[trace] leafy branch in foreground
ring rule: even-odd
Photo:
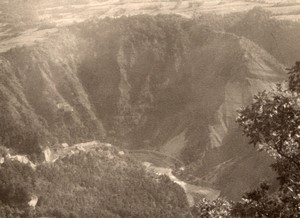
[[[300,62],[296,62],[295,66],[289,69],[289,77],[286,85],[282,85],[278,84],[275,89],[269,92],[263,91],[255,96],[252,104],[247,107],[240,110],[237,122],[243,129],[244,134],[250,138],[250,143],[262,150],[266,151],[276,160],[272,167],[278,174],[278,178],[280,185],[278,190],[271,195],[269,192],[269,186],[263,183],[260,188],[251,192],[245,194],[243,201],[236,204],[233,209],[233,214],[244,217],[294,217],[300,215],[300,121]]]

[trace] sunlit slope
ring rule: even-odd
[[[251,40],[255,43],[261,47],[266,50],[276,58],[282,63],[289,67],[294,64],[294,62],[299,60],[300,56],[299,48],[300,46],[300,26],[298,22],[293,22],[283,21],[272,19],[272,15],[261,9],[257,8],[248,12],[237,22],[231,25],[227,30],[228,31],[238,35],[243,36]]]

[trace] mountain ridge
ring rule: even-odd
[[[1,101],[2,119],[7,121],[2,135],[0,143],[13,148],[22,153],[38,156],[43,147],[63,143],[74,144],[86,141],[102,139],[130,149],[143,148],[161,151],[165,146],[170,147],[163,152],[174,154],[187,165],[187,172],[196,176],[213,178],[210,182],[216,184],[229,199],[239,199],[244,191],[258,182],[260,176],[272,174],[268,166],[270,162],[264,160],[264,154],[257,155],[252,148],[246,147],[247,141],[241,134],[235,123],[236,109],[250,102],[252,95],[269,87],[275,82],[281,82],[285,76],[283,66],[270,54],[248,39],[230,32],[223,32],[199,26],[196,20],[191,20],[172,15],[145,16],[141,15],[133,17],[114,19],[107,18],[102,20],[93,19],[70,27],[55,34],[48,40],[34,46],[17,48],[1,54],[1,59],[8,66],[1,71],[1,94],[5,100]],[[235,177],[246,170],[250,173],[242,186],[236,186],[236,190],[229,191],[235,184],[225,179],[223,173],[226,178]],[[215,169],[231,159],[234,167],[238,163],[241,167],[232,173],[229,166],[221,172]],[[249,155],[248,159],[242,164],[238,156]],[[260,170],[255,172],[257,159],[261,162]],[[16,137],[17,143],[11,139]]]

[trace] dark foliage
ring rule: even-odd
[[[28,166],[21,163],[17,161],[12,161],[8,160],[0,166],[0,217],[6,218],[19,217],[30,217],[34,214],[32,210],[29,206],[28,203],[30,200],[35,188],[35,172]]]
[[[300,176],[299,172],[300,168],[300,126],[299,90],[299,75],[300,73],[298,61],[295,66],[291,68],[289,73],[288,88],[286,89],[281,85],[277,85],[276,89],[271,92],[262,92],[255,96],[254,101],[250,106],[239,111],[240,114],[237,121],[242,127],[244,132],[250,139],[251,143],[268,152],[276,161],[272,166],[274,170],[278,173],[278,178],[280,185],[278,191],[271,195],[268,191],[269,186],[263,183],[260,188],[245,195],[243,201],[235,205],[234,210],[235,214],[250,217],[298,217],[300,214],[299,205],[300,207]]]
[[[39,217],[43,216],[67,218],[90,217],[171,217],[191,217],[186,197],[184,191],[181,187],[174,183],[166,176],[157,176],[152,173],[147,173],[139,163],[125,155],[119,155],[118,150],[111,148],[99,147],[97,151],[83,152],[65,157],[54,163],[39,165],[35,171],[27,165],[14,161],[7,160],[0,167],[0,213],[1,217]],[[38,203],[34,209],[27,204],[32,198],[33,194],[38,197]]]

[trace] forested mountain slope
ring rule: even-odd
[[[187,171],[215,185],[230,199],[238,199],[245,190],[256,186],[261,179],[274,176],[268,166],[270,162],[262,155],[258,155],[246,145],[248,141],[242,136],[235,123],[236,110],[243,105],[248,104],[254,93],[270,88],[272,83],[284,81],[285,76],[284,67],[272,51],[248,39],[246,34],[231,30],[216,28],[202,24],[198,21],[171,15],[122,17],[118,19],[94,19],[62,29],[37,45],[18,47],[1,54],[0,83],[0,107],[1,131],[0,143],[21,153],[25,153],[41,160],[41,150],[48,146],[66,142],[70,144],[97,139],[106,140],[127,148],[139,148],[157,150],[180,159],[187,165]]]
[[[0,173],[0,216],[4,218],[7,217],[50,217],[65,218],[70,217],[74,218],[85,217],[105,217],[109,218],[130,217],[191,217],[187,200],[184,191],[181,187],[174,183],[166,176],[160,176],[145,171],[141,164],[134,160],[127,154],[113,147],[108,147],[104,145],[98,144],[94,150],[81,151],[60,158],[54,163],[46,163],[37,165],[35,170],[26,165],[14,160],[7,160],[1,164]]]

